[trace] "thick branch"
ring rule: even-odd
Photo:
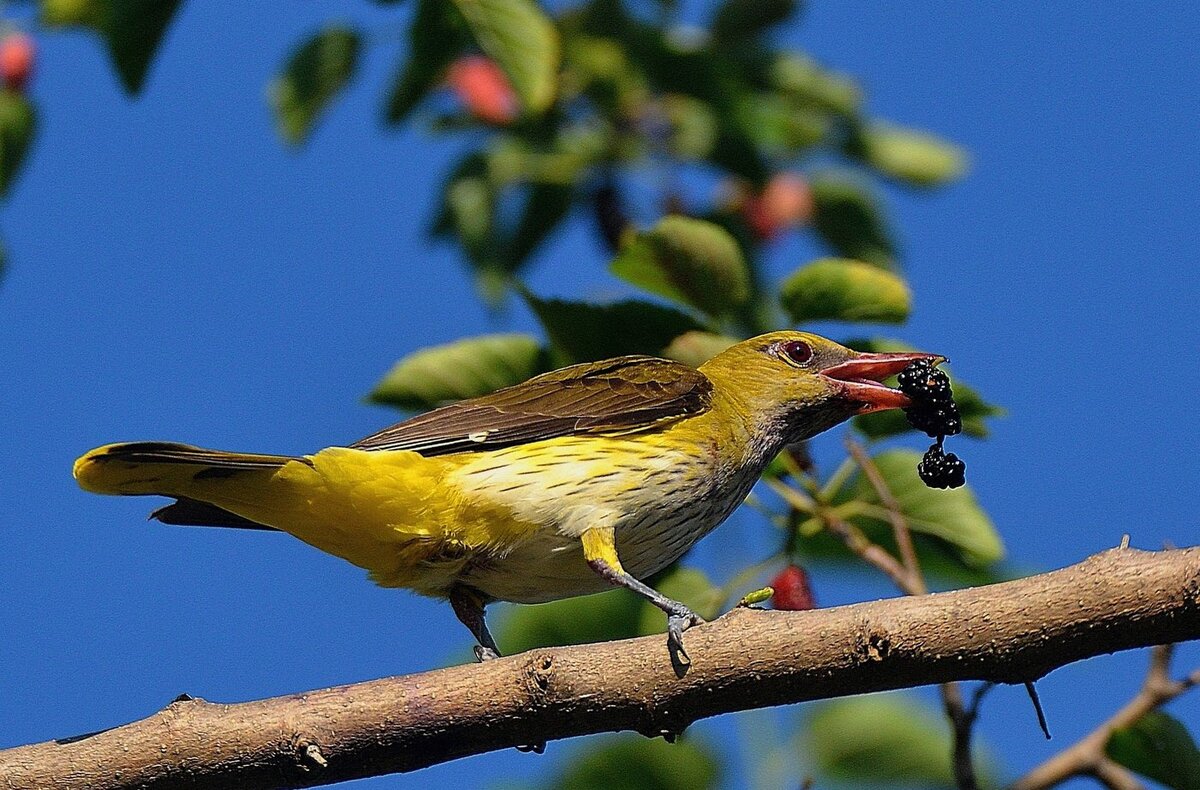
[[[145,720],[88,736],[0,751],[0,788],[296,787],[317,785],[391,772],[414,770],[460,757],[522,744],[628,728],[652,735],[678,732],[696,719],[744,709],[955,680],[1027,681],[1061,665],[1107,652],[1200,637],[1200,548],[1150,553],[1127,549],[1113,549],[1063,570],[993,586],[804,612],[771,612],[742,609],[686,633],[691,665],[685,670],[672,667],[661,636],[583,646],[534,650],[511,658],[247,703],[214,704],[196,700],[179,701]]]

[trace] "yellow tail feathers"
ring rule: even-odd
[[[138,442],[105,445],[88,452],[75,462],[73,470],[74,476],[82,488],[95,493],[125,495],[156,494],[172,496],[187,495],[200,480],[232,476],[243,470],[275,470],[294,460],[307,462],[303,459],[285,456],[239,453],[205,449],[183,444],[162,442]]]

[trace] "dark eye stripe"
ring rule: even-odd
[[[813,356],[813,350],[809,344],[798,340],[784,342],[780,347],[781,352],[786,359],[796,365],[803,365],[809,362]]]

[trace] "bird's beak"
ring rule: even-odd
[[[907,408],[912,405],[911,400],[903,392],[883,385],[881,381],[898,373],[914,361],[929,360],[935,365],[947,361],[944,356],[920,352],[904,352],[900,353],[859,353],[849,360],[820,371],[821,375],[836,381],[843,395],[848,399],[861,405],[858,412],[862,414],[894,408]]]

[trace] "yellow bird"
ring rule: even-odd
[[[374,582],[448,600],[477,640],[480,661],[500,654],[484,620],[484,605],[495,600],[536,603],[595,593],[617,584],[639,593],[668,614],[668,645],[682,652],[682,632],[702,619],[640,581],[673,562],[732,513],[780,449],[815,435],[857,414],[910,405],[903,393],[878,383],[917,359],[943,359],[924,353],[864,354],[812,334],[784,330],[740,342],[696,369],[662,358],[631,356],[565,367],[491,394],[451,404],[401,422],[357,442],[298,457],[218,451],[165,442],[114,443],[90,451],[75,462],[74,475],[83,489],[103,494],[168,496],[177,501],[152,513],[161,523],[279,529],[369,571]]]

